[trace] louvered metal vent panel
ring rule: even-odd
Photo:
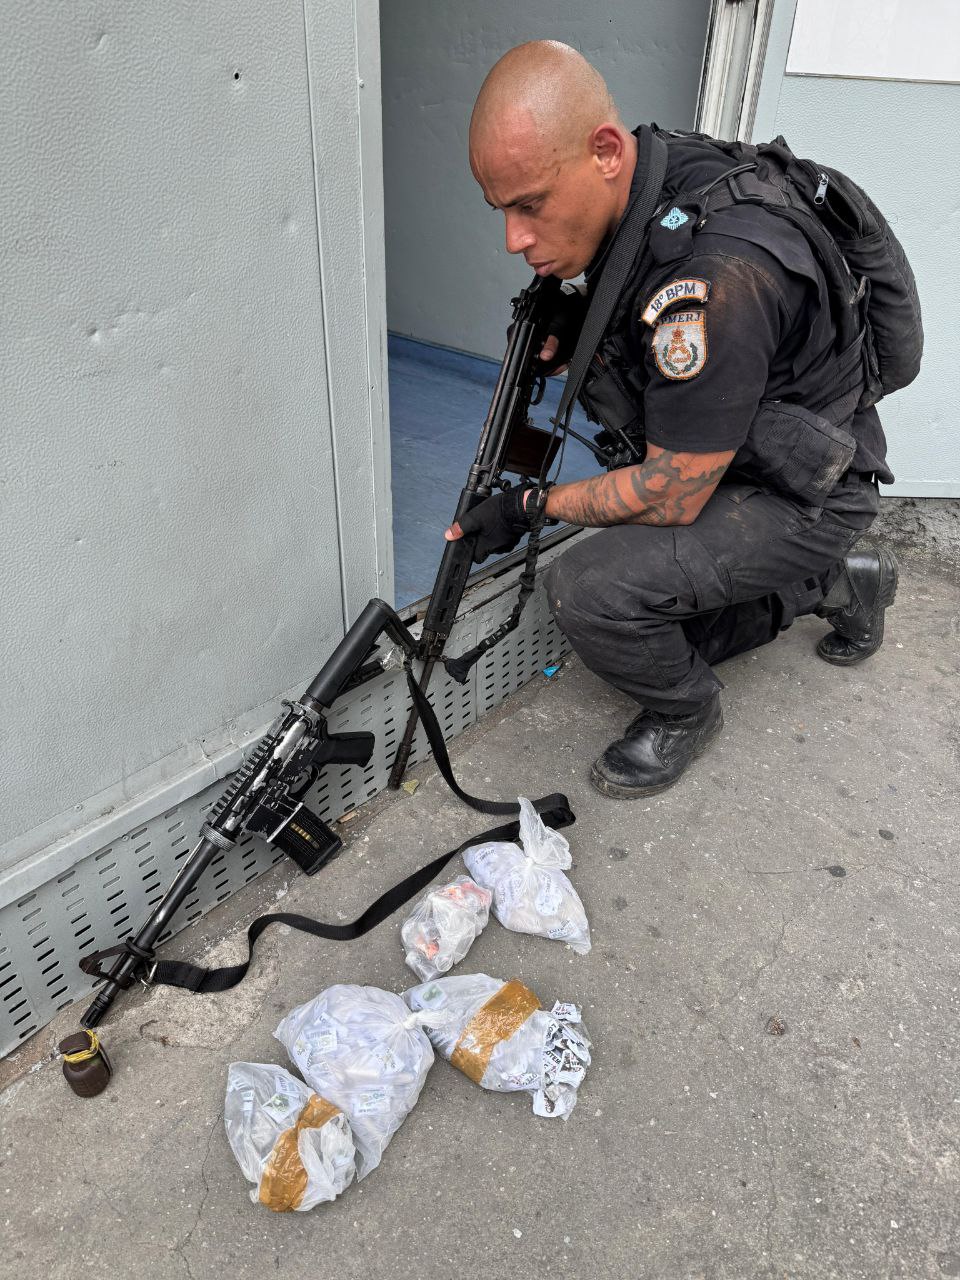
[[[71,1002],[86,998],[94,984],[77,968],[80,957],[123,940],[139,927],[197,841],[204,818],[225,789],[220,782],[89,855],[31,893],[0,906],[0,1056],[9,1053]],[[567,651],[563,637],[553,622],[541,588],[531,598],[518,629],[482,658],[464,686],[454,682],[441,667],[433,675],[430,696],[446,739],[453,738]],[[402,672],[388,672],[341,699],[329,719],[330,732],[367,730],[376,734],[376,747],[367,768],[328,766],[308,796],[308,805],[331,823],[384,789],[409,710],[409,693]],[[249,835],[232,851],[215,858],[173,921],[162,942],[256,878],[283,857]],[[470,613],[454,634],[449,652],[461,653],[503,621],[513,606],[516,594],[511,590]],[[425,759],[430,752],[422,729],[418,729],[412,761]]]

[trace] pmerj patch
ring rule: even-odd
[[[683,304],[688,306],[693,302],[705,303],[709,297],[710,285],[708,281],[700,278],[681,278],[673,281],[659,289],[657,293],[650,298],[642,313],[642,321],[648,325],[654,325],[664,312],[676,305]]]
[[[652,347],[658,368],[663,375],[672,380],[685,380],[695,377],[704,367],[707,357],[707,342],[704,310],[696,310],[676,313],[664,319],[655,326],[652,336]]]

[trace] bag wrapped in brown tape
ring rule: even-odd
[[[254,1185],[249,1198],[277,1212],[305,1211],[322,1202],[334,1200],[349,1184],[355,1175],[355,1151],[350,1126],[342,1112],[284,1069],[270,1064],[236,1062],[229,1066],[224,1115],[228,1141],[245,1177]]]
[[[474,1082],[493,1091],[529,1091],[533,1096],[533,1109],[536,1115],[567,1118],[576,1104],[578,1088],[591,1061],[589,1039],[580,1022],[580,1010],[573,1004],[557,1002],[549,1012],[542,1009],[536,995],[519,980],[504,982],[484,974],[444,976],[408,990],[404,997],[411,1009],[447,1014],[446,1019],[424,1027],[435,1049]]]

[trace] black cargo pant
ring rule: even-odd
[[[798,616],[814,611],[840,572],[840,560],[873,521],[880,501],[873,478],[849,475],[830,495],[823,508],[807,508],[757,486],[741,483],[720,484],[692,526],[614,526],[582,539],[547,569],[545,584],[554,618],[580,658],[592,671],[651,710],[679,715],[696,709],[723,686],[711,665],[769,642]]]

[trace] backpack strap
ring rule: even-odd
[[[840,352],[848,352],[863,335],[864,323],[862,303],[865,292],[865,282],[854,277],[834,238],[813,211],[805,207],[802,200],[790,201],[788,184],[781,185],[762,176],[755,162],[730,171],[696,194],[704,203],[704,211],[698,226],[701,231],[711,214],[745,204],[758,206],[790,223],[804,236],[825,278],[837,335],[836,345]]]

